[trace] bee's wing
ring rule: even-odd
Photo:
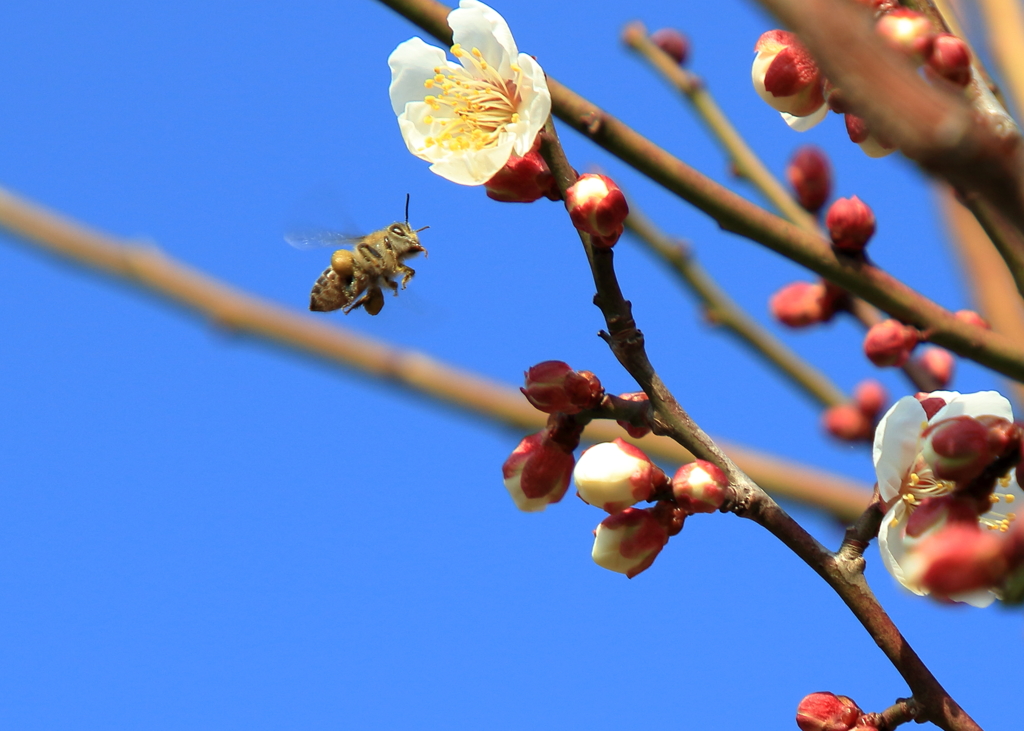
[[[355,237],[329,230],[312,230],[291,232],[285,235],[285,241],[294,248],[301,250],[312,250],[332,246],[336,248],[358,241],[360,237]]]

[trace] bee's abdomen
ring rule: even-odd
[[[317,280],[313,286],[310,299],[310,311],[326,312],[340,309],[349,303],[349,298],[337,273],[329,266]]]

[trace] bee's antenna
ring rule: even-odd
[[[405,211],[405,221],[408,226],[409,219],[409,209],[410,195],[411,194],[407,193]]]

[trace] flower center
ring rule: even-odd
[[[445,116],[438,118],[428,115],[422,119],[427,125],[437,123],[440,127],[440,133],[425,140],[426,148],[435,145],[453,152],[482,149],[495,146],[498,142],[501,131],[508,125],[519,121],[517,109],[521,100],[516,80],[503,79],[497,71],[483,59],[479,49],[473,48],[469,54],[457,44],[451,48],[452,54],[462,62],[463,68],[456,69],[441,67],[434,68],[435,76],[425,81],[426,88],[438,90],[438,94],[426,96],[424,100],[434,111],[449,110]],[[521,68],[513,64],[512,69],[517,78],[521,74]]]

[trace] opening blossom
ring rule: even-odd
[[[933,470],[934,459],[929,459],[929,446],[924,431],[942,421],[962,417],[994,417],[1012,421],[1012,409],[1007,399],[992,391],[970,394],[939,391],[924,395],[924,404],[911,396],[900,399],[881,419],[875,435],[873,457],[880,495],[887,509],[879,531],[879,550],[886,569],[903,585],[921,596],[929,591],[908,578],[907,563],[911,549],[948,523],[943,520],[930,520],[930,510],[939,504],[935,499],[952,495],[957,487],[955,480],[937,478]],[[991,507],[987,512],[971,517],[980,527],[1005,532],[1016,518],[1013,509],[1024,499],[1024,495],[1012,473],[999,480],[990,499]],[[954,600],[981,607],[989,605],[997,596],[987,590],[978,590],[948,597]],[[916,522],[926,525],[916,525],[911,520],[917,511],[922,511]]]
[[[449,180],[464,185],[483,185],[504,167],[512,155],[523,157],[529,153],[550,112],[551,100],[543,70],[531,56],[519,53],[507,23],[495,10],[476,0],[461,0],[459,7],[450,13],[447,20],[453,32],[452,54],[460,63],[448,62],[444,51],[415,37],[399,45],[389,58],[392,77],[389,94],[404,139],[411,153],[431,163],[431,171]]]

